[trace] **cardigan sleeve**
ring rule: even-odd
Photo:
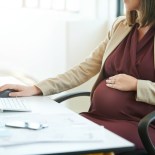
[[[148,80],[138,80],[137,86],[137,90],[136,101],[139,101],[147,103],[153,105],[155,105],[155,83]]]
[[[74,67],[66,72],[57,76],[56,77],[47,79],[36,84],[37,87],[42,91],[43,95],[50,95],[62,92],[80,85],[85,82],[87,81],[94,76],[99,72],[101,67],[103,54],[107,43],[107,40],[104,40],[94,51],[91,55],[78,65]]]
[[[98,73],[99,73],[100,70],[102,65],[102,59],[108,43],[111,38],[112,35],[119,24],[122,20],[123,19],[124,21],[124,17],[121,17],[117,18],[113,25],[111,29],[108,33],[105,39],[101,42],[97,48],[95,48],[91,54],[91,55],[78,65],[74,67],[62,74],[60,74],[57,76],[53,78],[45,79],[47,80],[42,81],[35,85],[37,87],[42,91],[43,95],[50,95],[62,92],[70,89],[80,85],[87,81]]]

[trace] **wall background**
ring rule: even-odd
[[[111,23],[115,18],[116,9],[115,0],[94,0],[95,14],[90,18],[81,19],[59,18],[55,17],[49,10],[17,9],[0,9],[0,22],[1,20],[0,29],[0,70],[9,70],[17,72],[22,72],[31,75],[39,81],[47,78],[52,77],[67,70],[73,66],[84,60],[106,35],[108,30]],[[66,105],[70,108],[78,112],[83,111],[87,111],[89,104],[89,99],[84,97],[81,99],[74,99],[64,103]],[[94,82],[96,77],[81,86],[71,90],[72,91],[86,90],[90,90]]]

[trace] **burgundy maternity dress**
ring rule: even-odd
[[[105,79],[102,80],[96,88],[93,95],[91,105],[89,111],[81,113],[81,115],[98,124],[102,125],[106,128],[119,135],[132,142],[136,144],[136,149],[143,149],[143,146],[139,137],[138,132],[138,123],[142,117],[151,112],[155,110],[155,105],[151,105],[147,103],[141,102],[136,101],[136,91],[122,91],[114,89],[107,87],[105,81],[107,78],[115,75],[124,73],[125,74],[130,75],[138,79],[149,80],[155,82],[154,54],[154,42],[155,28],[151,28],[139,42],[138,39],[138,25],[136,24],[131,31],[125,38],[110,55],[107,59],[104,66],[103,72]],[[150,134],[152,138],[154,145],[155,143],[155,123],[150,129]]]

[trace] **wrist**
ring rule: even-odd
[[[35,85],[31,87],[33,87],[34,96],[35,95],[43,95],[42,91],[37,87]]]
[[[134,91],[137,91],[137,84],[138,80],[136,78],[134,81]]]

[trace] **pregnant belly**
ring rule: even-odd
[[[109,118],[122,119],[128,117],[133,116],[133,114],[138,107],[139,110],[139,107],[135,99],[135,92],[129,92],[121,91],[107,87],[105,81],[102,81],[97,87],[93,94],[92,103],[90,110],[90,112],[97,115],[104,116],[104,118]],[[138,106],[136,109],[135,106]]]

